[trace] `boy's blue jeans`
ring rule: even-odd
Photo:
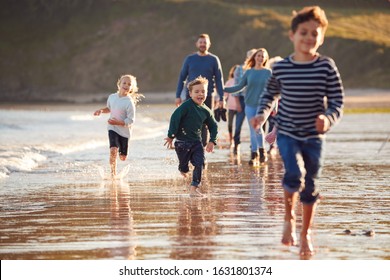
[[[204,148],[201,141],[189,141],[175,140],[175,150],[177,154],[179,161],[179,168],[178,166],[179,171],[185,173],[189,172],[189,161],[194,166],[192,182],[191,183],[192,186],[198,187],[201,181],[202,173],[204,162]]]
[[[277,134],[277,143],[279,148],[279,152],[284,162],[285,172],[282,183],[285,190],[290,193],[300,192],[300,201],[305,204],[311,204],[315,203],[319,196],[319,191],[316,185],[316,181],[320,174],[323,164],[323,158],[325,142],[323,138],[312,138],[305,140],[297,140],[289,136],[279,133]],[[299,162],[299,156],[303,160],[305,172],[304,183],[304,188],[301,187],[303,176],[300,169]]]

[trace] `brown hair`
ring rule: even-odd
[[[187,87],[190,92],[192,91],[193,86],[201,84],[208,85],[208,80],[205,78],[201,76],[198,76],[197,78],[193,80],[188,83]]]
[[[198,40],[200,38],[208,39],[210,42],[210,36],[208,34],[204,33],[203,33],[198,36]]]
[[[294,34],[295,33],[297,29],[299,24],[312,20],[314,20],[318,22],[322,28],[323,30],[324,35],[325,33],[328,25],[328,21],[326,16],[325,11],[318,6],[307,6],[309,7],[305,7],[301,10],[299,12],[293,11],[293,18],[291,22],[291,30]]]
[[[232,66],[230,70],[229,69],[228,79],[234,78],[234,73],[236,69],[239,65],[235,64],[237,65]]]
[[[263,52],[264,58],[263,65],[261,66],[268,68],[269,66],[269,55],[266,49],[264,48],[259,48],[247,59],[243,68],[246,69],[246,70],[254,67],[256,63],[255,58],[255,57],[260,51]]]

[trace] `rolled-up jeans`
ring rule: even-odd
[[[325,141],[324,138],[311,138],[304,140],[298,140],[282,133],[278,133],[277,138],[277,143],[279,148],[279,152],[283,160],[284,164],[285,172],[282,183],[285,190],[290,193],[299,192],[300,196],[300,201],[304,204],[312,204],[316,202],[319,197],[319,189],[316,182],[320,175],[323,164],[323,157],[325,145]],[[305,173],[304,179],[299,164],[299,158],[301,157],[304,165]],[[302,182],[304,180],[304,185],[302,188]]]
[[[204,157],[204,149],[201,141],[189,141],[175,140],[175,150],[179,160],[179,166],[178,168],[180,172],[185,173],[189,172],[189,161],[194,166],[193,175],[191,185],[197,187],[198,187],[201,181],[203,167],[205,158]]]

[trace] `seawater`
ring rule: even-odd
[[[72,111],[68,109],[63,111],[17,110],[0,110],[0,178],[9,180],[23,175],[37,173],[42,176],[46,175],[44,182],[48,183],[56,178],[66,180],[72,177],[76,177],[80,180],[90,180],[95,177],[99,179],[99,168],[103,168],[108,173],[108,160],[109,154],[107,130],[108,113],[97,117],[93,116],[93,111],[79,110]],[[134,180],[142,180],[146,178],[165,178],[172,170],[175,161],[174,154],[163,148],[163,139],[167,133],[169,119],[167,114],[164,119],[155,119],[138,112],[130,141],[128,159],[124,162],[117,161],[119,169],[124,168],[128,165],[132,166],[129,176]],[[169,168],[164,170],[163,166]]]

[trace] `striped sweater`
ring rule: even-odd
[[[276,119],[279,133],[284,134],[299,140],[322,137],[316,130],[315,125],[316,117],[322,113],[329,119],[331,127],[338,122],[342,115],[344,94],[342,82],[337,68],[334,62],[331,58],[320,55],[312,61],[306,62],[297,62],[292,59],[292,56],[286,58],[274,65],[271,77],[262,96],[258,110],[258,114],[263,114],[267,115],[271,110],[272,102],[277,98],[281,98]]]

